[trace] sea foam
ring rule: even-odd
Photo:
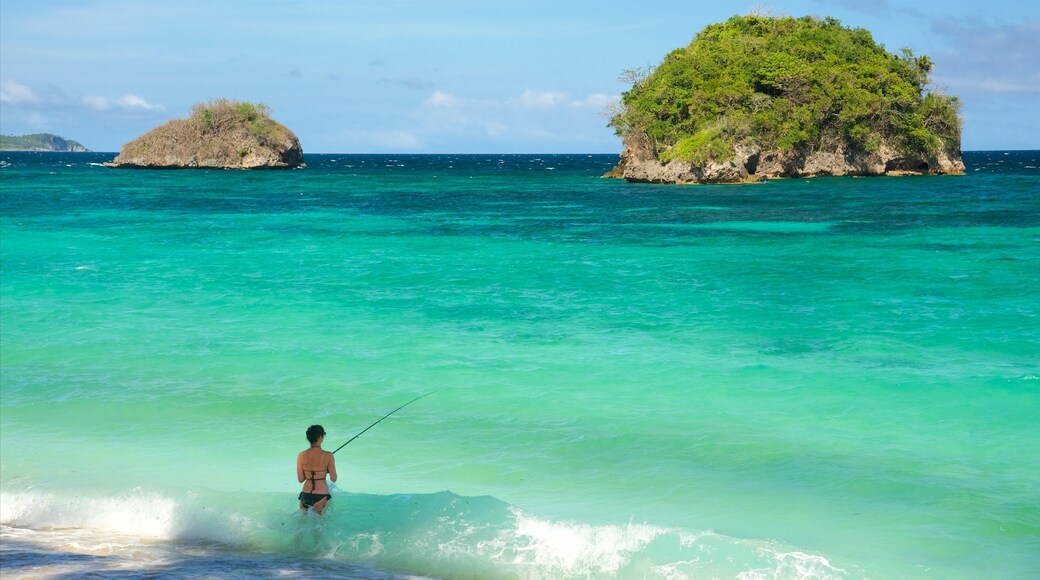
[[[269,494],[254,494],[232,508],[220,504],[219,496],[189,492],[180,496],[136,489],[125,494],[89,496],[30,490],[0,492],[0,519],[7,528],[4,535],[43,542],[50,552],[66,551],[148,561],[183,560],[203,546],[212,565],[212,550],[222,551],[219,566],[248,568],[250,559],[272,554],[304,561],[316,558],[369,569],[447,577],[474,575],[491,578],[670,578],[728,577],[749,580],[764,578],[844,578],[848,574],[824,558],[767,541],[738,539],[707,531],[693,531],[644,523],[594,524],[539,517],[490,497],[463,497],[449,492],[379,496],[338,492],[326,517],[302,517],[285,501],[273,501]],[[136,554],[140,541],[147,541],[146,554]]]
[[[236,514],[223,513],[196,504],[190,500],[179,500],[153,492],[132,490],[119,496],[98,496],[92,497],[35,491],[0,492],[0,523],[34,529],[52,529],[75,528],[127,535],[148,540],[209,540],[232,544],[240,542],[243,537],[241,531],[254,526],[249,518]]]

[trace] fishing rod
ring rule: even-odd
[[[418,397],[391,411],[355,435],[331,453],[334,454],[345,446],[359,437],[364,433],[375,426],[383,420],[409,405],[437,391],[432,391]]]

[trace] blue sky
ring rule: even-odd
[[[656,65],[669,50],[688,44],[705,25],[754,10],[776,14],[834,16],[848,26],[867,28],[890,52],[906,47],[934,59],[933,84],[963,99],[963,149],[1040,149],[1040,0],[915,0],[777,0],[770,2],[651,0],[509,0],[179,1],[175,2],[1,0],[0,5],[0,130],[7,135],[49,131],[78,141],[96,151],[116,151],[126,142],[169,119],[188,116],[192,103],[222,97],[268,103],[276,119],[296,132],[306,152],[619,153],[622,144],[607,126],[603,108],[628,87],[617,80],[622,70]]]

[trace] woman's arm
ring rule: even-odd
[[[303,470],[302,461],[302,452],[298,455],[296,465],[298,480],[301,483],[305,481],[305,475]]]
[[[335,465],[334,455],[331,453],[329,453],[330,457],[330,460],[328,468],[328,473],[329,477],[332,482],[336,482],[338,477]]]

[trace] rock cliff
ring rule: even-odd
[[[233,169],[290,168],[303,166],[303,153],[299,140],[292,131],[270,118],[270,111],[265,105],[221,99],[212,102],[195,104],[190,118],[173,120],[124,145],[119,155],[106,166],[128,168],[210,168]]]
[[[755,146],[735,145],[733,157],[722,160],[710,160],[697,164],[674,158],[666,162],[659,159],[649,146],[645,134],[627,139],[618,165],[603,177],[624,179],[633,182],[689,184],[730,183],[747,183],[780,178],[808,178],[820,176],[855,176],[964,174],[964,167],[959,151],[952,152],[941,150],[933,154],[908,154],[901,152],[889,143],[881,143],[875,151],[837,149],[829,151],[787,150],[762,150]]]

